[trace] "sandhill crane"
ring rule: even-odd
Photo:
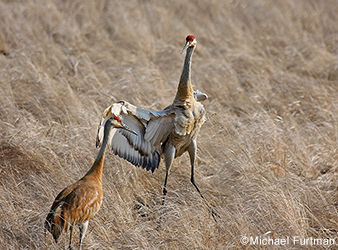
[[[103,132],[102,129],[107,119],[116,115],[121,116],[122,121],[129,127],[137,132],[138,136],[132,134],[121,130],[112,137],[111,145],[114,153],[132,163],[133,165],[142,167],[153,172],[159,165],[161,156],[163,155],[166,168],[166,173],[163,190],[163,205],[167,191],[166,187],[169,173],[174,158],[181,156],[186,151],[189,153],[191,166],[191,182],[205,202],[206,202],[195,181],[194,176],[194,171],[197,145],[196,140],[197,134],[205,119],[205,110],[201,102],[208,98],[207,95],[199,91],[194,92],[191,80],[191,60],[193,52],[196,47],[197,42],[194,36],[188,35],[186,38],[186,43],[181,54],[186,50],[186,54],[183,68],[178,87],[176,96],[172,104],[161,111],[152,111],[139,108],[125,101],[121,101],[113,104],[104,111],[99,125],[96,145],[99,146],[102,139]],[[213,209],[209,207],[216,222],[216,214]]]
[[[103,197],[102,182],[102,173],[106,147],[110,140],[109,138],[113,132],[111,132],[112,128],[119,129],[124,129],[134,133],[133,131],[121,124],[121,119],[115,116],[109,119],[105,124],[104,129],[104,135],[102,145],[95,161],[91,168],[84,177],[75,183],[67,187],[58,194],[45,221],[45,229],[53,234],[56,244],[63,231],[67,232],[70,228],[70,234],[69,249],[72,249],[71,241],[72,239],[73,227],[78,223],[80,231],[79,249],[80,249],[88,226],[89,220],[93,218],[98,211],[100,209]]]

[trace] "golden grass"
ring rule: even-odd
[[[193,60],[192,76],[195,87],[208,94],[209,98],[204,104],[207,111],[207,120],[200,132],[198,140],[198,158],[196,170],[196,181],[206,198],[222,217],[215,224],[207,208],[190,182],[190,169],[188,155],[176,159],[169,177],[166,205],[160,206],[165,171],[162,163],[154,174],[148,173],[109,153],[106,158],[103,181],[104,201],[101,210],[91,222],[84,243],[84,249],[243,249],[240,240],[242,235],[281,238],[292,236],[323,238],[337,237],[338,217],[336,206],[338,199],[337,185],[338,75],[338,1],[257,0],[253,1],[70,1],[0,1],[0,126],[1,135],[0,158],[0,240],[2,249],[42,249],[45,245],[43,222],[56,195],[66,186],[82,177],[92,164],[98,151],[95,147],[96,130],[102,111],[113,102],[124,99],[140,107],[151,109],[161,109],[170,104],[174,98],[184,58],[180,53],[187,34],[195,34],[198,44]],[[49,249],[63,249],[68,243],[68,235],[63,235],[57,246],[49,233],[46,240]],[[308,248],[297,245],[268,247],[283,249]],[[161,214],[163,218],[161,229],[155,230]],[[64,64],[68,57],[65,49],[70,53],[73,63]],[[74,243],[79,239],[77,230]],[[324,245],[315,249],[327,249]]]

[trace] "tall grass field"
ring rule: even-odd
[[[190,161],[187,153],[175,159],[169,175],[165,205],[161,205],[165,170],[163,161],[153,174],[131,164],[115,155],[110,149],[107,153],[103,173],[104,200],[100,211],[90,222],[82,249],[285,249],[338,249],[338,40],[338,0],[203,0],[181,1],[130,0],[122,1],[0,0],[0,249],[67,249],[70,234],[63,234],[56,245],[51,234],[44,232],[44,221],[57,194],[64,188],[81,178],[91,167],[99,150],[95,145],[97,129],[102,112],[114,102],[125,100],[143,109],[160,110],[173,103],[182,70],[185,54],[180,54],[188,34],[196,36],[197,44],[192,63],[192,82],[195,87],[210,97],[203,103],[208,114],[197,138],[198,149],[195,170],[195,180],[206,199],[219,215],[216,223],[207,206],[190,181]],[[75,250],[80,237],[77,227],[73,239]]]

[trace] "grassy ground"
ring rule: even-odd
[[[109,152],[106,158],[103,181],[104,199],[102,208],[90,224],[84,243],[84,249],[242,249],[241,236],[280,239],[290,237],[290,244],[282,246],[247,245],[247,249],[334,249],[338,246],[303,246],[291,241],[292,237],[327,239],[337,239],[338,216],[336,205],[338,201],[337,181],[338,97],[338,2],[333,0],[223,1],[78,1],[2,1],[0,5],[0,219],[0,240],[2,249],[43,249],[46,242],[49,249],[64,249],[68,243],[68,235],[63,235],[57,246],[49,233],[45,239],[43,228],[44,220],[55,197],[63,188],[82,177],[91,166],[98,152],[95,143],[97,127],[102,111],[115,101],[125,100],[145,109],[161,109],[173,102],[184,58],[180,53],[188,34],[194,34],[198,43],[193,59],[192,75],[194,87],[208,94],[209,99],[203,103],[207,111],[207,119],[198,136],[198,157],[195,178],[202,192],[221,217],[216,223],[191,183],[189,160],[186,154],[175,160],[169,178],[166,205],[160,205],[165,172],[163,165],[153,174],[137,168]],[[155,229],[162,213],[163,217],[161,230]],[[76,230],[75,243],[79,239]]]

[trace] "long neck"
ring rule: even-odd
[[[181,76],[180,81],[177,92],[174,102],[186,102],[195,98],[192,97],[194,96],[193,89],[191,82],[191,66],[192,62],[191,60],[193,52],[195,47],[188,47],[187,50],[185,59],[183,69]]]
[[[95,176],[93,177],[100,179],[98,180],[102,180],[102,176],[103,168],[104,161],[106,148],[108,144],[109,137],[109,129],[106,129],[106,126],[105,129],[103,141],[100,149],[96,159],[93,164],[91,168],[87,173],[86,176],[90,176],[88,175]]]

